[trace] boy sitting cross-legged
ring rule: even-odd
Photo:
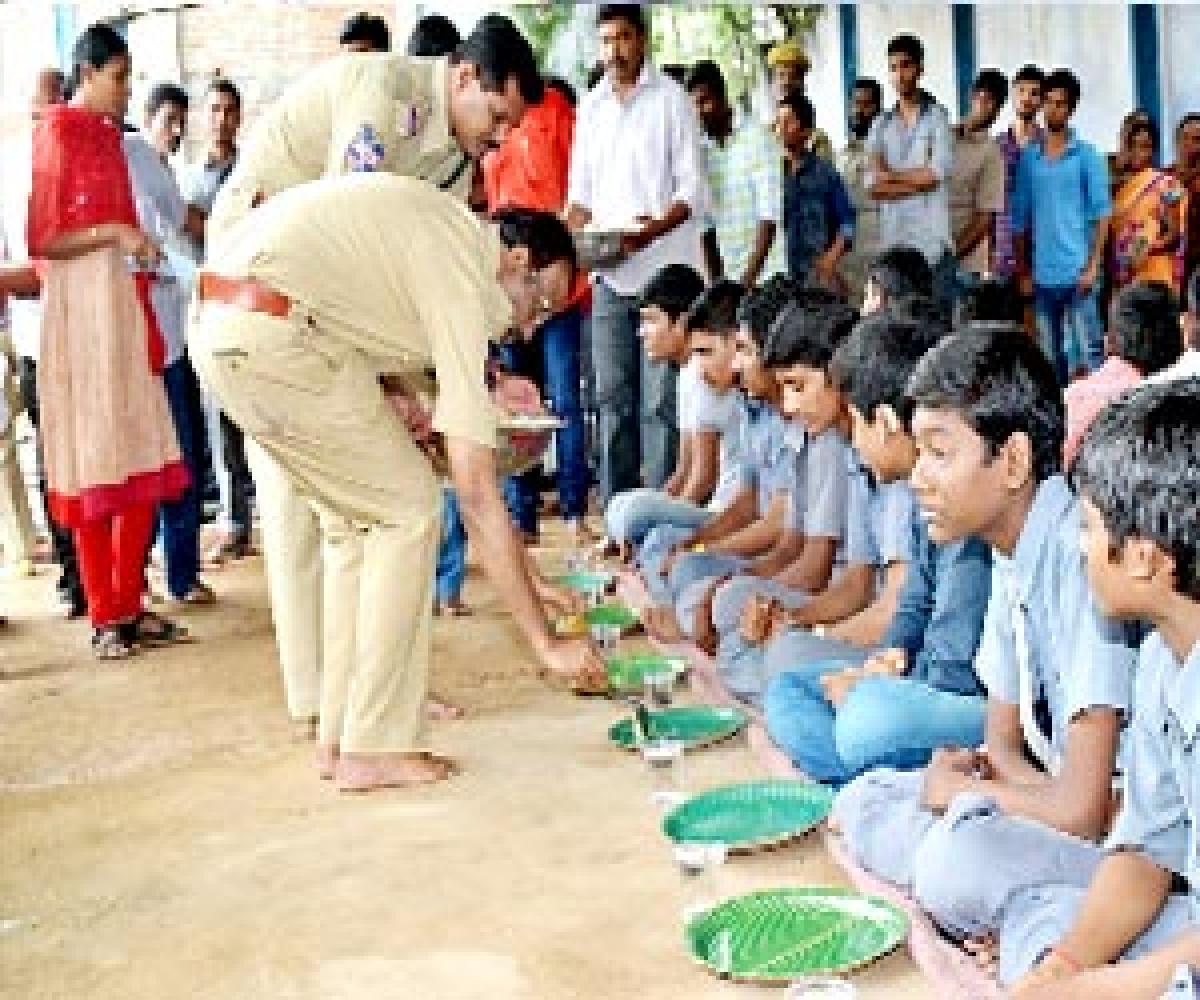
[[[1005,983],[1023,974],[1012,994],[1022,1000],[1142,1000],[1196,996],[1192,969],[1200,967],[1200,882],[1200,771],[1193,756],[1200,731],[1200,406],[1200,378],[1142,386],[1104,409],[1086,434],[1073,472],[1083,508],[1082,538],[1092,589],[1103,612],[1117,619],[1148,621],[1154,628],[1138,657],[1124,802],[1104,849],[1061,838],[1052,848],[1074,859],[1069,871],[1047,873],[1039,855],[1030,855],[1024,890],[1012,894],[999,914],[1000,976]]]
[[[912,556],[895,610],[879,643],[843,642],[851,631],[835,624],[822,638],[798,627],[775,635],[765,649],[765,674],[769,681],[763,704],[770,736],[810,778],[839,785],[876,766],[923,767],[934,749],[944,746],[976,746],[983,740],[984,698],[973,665],[990,588],[990,551],[981,541],[971,539],[935,546],[922,519],[913,517],[907,525]],[[943,327],[888,309],[862,321],[833,357],[834,383],[848,397],[855,449],[879,484],[907,480],[916,461],[916,447],[910,431],[911,408],[904,391],[918,360],[946,333]],[[764,629],[770,632],[780,607],[770,607]],[[885,537],[894,526],[880,525]]]
[[[727,508],[695,530],[662,528],[648,536],[641,555],[642,572],[654,606],[644,615],[648,632],[657,638],[673,642],[694,632],[697,605],[707,600],[715,580],[733,573],[767,553],[795,545],[783,528],[790,498],[800,489],[805,442],[802,434],[791,433],[778,412],[778,384],[761,363],[761,348],[776,317],[801,290],[788,277],[776,276],[747,294],[739,307],[735,367],[744,403],[738,490]]]
[[[997,915],[1030,863],[1030,843],[1058,843],[1063,832],[1083,842],[1103,836],[1112,816],[1112,781],[1122,720],[1128,710],[1134,645],[1129,631],[1102,618],[1093,604],[1079,546],[1079,506],[1059,471],[1064,423],[1062,399],[1053,367],[1033,341],[1017,328],[988,327],[948,336],[922,358],[908,386],[917,456],[911,478],[932,541],[943,545],[974,535],[993,549],[992,588],[974,668],[987,691],[986,748],[939,749],[923,771],[876,770],[856,778],[839,793],[832,813],[849,851],[864,867],[908,890],[950,935],[980,939],[997,928]],[[1053,850],[1040,859],[1052,866],[1070,864],[1068,852]]]
[[[642,345],[650,359],[681,365],[677,391],[680,440],[676,469],[662,490],[636,489],[619,494],[610,501],[605,517],[608,537],[624,547],[638,546],[655,527],[670,525],[691,532],[729,505],[737,489],[737,468],[742,409],[734,384],[734,335],[737,325],[737,310],[744,293],[743,285],[721,280],[697,296],[683,313],[673,314],[677,304],[658,291],[663,283],[656,277],[642,298]],[[669,277],[678,266],[668,266],[658,277]],[[691,281],[685,291],[691,294]]]

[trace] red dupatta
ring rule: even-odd
[[[104,224],[139,225],[119,127],[108,117],[71,105],[57,105],[46,109],[34,131],[32,153],[32,182],[27,227],[27,246],[31,257],[40,257],[42,249],[61,234]],[[164,340],[150,301],[151,273],[137,272],[132,275],[145,323],[149,364],[154,374],[161,374],[165,358]]]

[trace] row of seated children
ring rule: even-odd
[[[888,486],[909,475],[922,515],[908,520],[912,545],[886,553],[879,542],[898,533],[877,518],[874,543],[875,600],[888,593],[888,570],[904,566],[891,620],[879,636],[794,627],[827,623],[801,614],[826,595],[801,596],[789,611],[772,587],[737,617],[737,655],[771,637],[756,676],[768,681],[766,707],[771,733],[810,775],[845,786],[833,818],[858,862],[913,894],[947,933],[964,941],[1023,997],[1158,997],[1169,987],[1191,996],[1191,975],[1175,966],[1200,963],[1191,884],[1200,874],[1193,824],[1200,785],[1189,756],[1200,728],[1196,550],[1200,544],[1197,379],[1144,388],[1106,408],[1084,441],[1078,466],[1088,560],[1080,549],[1081,505],[1061,474],[1065,419],[1062,398],[1050,363],[1014,326],[980,326],[941,340],[935,319],[898,304],[850,329],[838,309],[786,290],[763,334],[753,332],[754,309],[765,289],[749,293],[737,336],[742,389],[806,422],[805,436],[783,430],[797,457],[830,428],[849,433],[872,475],[848,491],[846,509],[859,511],[859,528],[845,527],[842,548],[851,552]],[[790,509],[796,496],[808,496],[803,459],[792,461],[797,476],[765,505],[752,494],[759,523],[775,515],[775,543],[800,516]],[[668,551],[680,561],[720,558],[714,592],[748,564],[742,552],[710,552],[694,531]],[[1119,302],[1113,319],[1117,344],[1153,330],[1157,310]],[[1104,848],[1098,845],[1114,819],[1113,779],[1123,723],[1128,725],[1124,806]],[[1136,707],[1130,706],[1139,618],[1159,629],[1142,648]],[[789,388],[770,387],[762,361],[773,362]],[[728,673],[735,686],[748,672],[735,664]],[[988,599],[987,548],[995,560]],[[858,697],[874,711],[847,711]],[[855,776],[878,762],[895,768]]]

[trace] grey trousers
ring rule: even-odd
[[[677,369],[668,364],[649,361],[643,352],[638,334],[639,320],[636,297],[619,295],[601,279],[594,287],[591,346],[597,416],[599,489],[602,507],[618,493],[641,486],[661,488],[674,469],[678,440],[676,394]]]

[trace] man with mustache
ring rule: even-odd
[[[643,358],[638,341],[638,295],[653,275],[669,262],[702,268],[701,235],[696,220],[706,213],[709,199],[697,117],[685,90],[647,61],[647,25],[640,5],[607,3],[598,7],[597,22],[606,75],[583,99],[578,110],[567,197],[567,224],[576,231],[590,224],[605,230],[625,230],[620,259],[594,268],[592,356],[599,423],[599,478],[602,503],[622,491],[642,486],[661,487],[674,467],[678,435],[676,423],[676,373],[669,365]]]
[[[470,163],[497,145],[544,92],[531,47],[509,19],[496,14],[483,18],[449,59],[417,59],[393,53],[355,53],[327,62],[302,78],[265,112],[239,151],[238,163],[215,201],[207,232],[210,255],[219,257],[224,236],[253,208],[288,188],[326,176],[362,172],[385,172],[420,178],[465,200],[474,174]],[[248,457],[255,482],[269,586],[289,713],[308,730],[318,715],[322,615],[320,534],[317,519],[280,466],[261,448],[248,442]]]

